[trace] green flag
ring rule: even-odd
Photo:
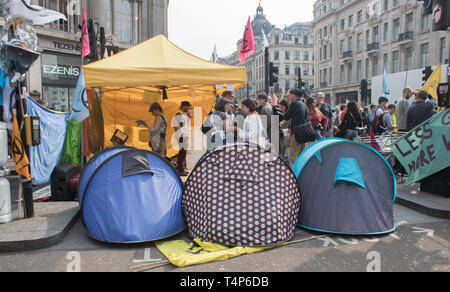
[[[73,163],[81,166],[81,134],[82,124],[76,120],[70,119],[68,122],[65,140],[62,153],[61,163]]]
[[[408,173],[408,178],[405,184],[410,185],[436,173],[450,166],[450,108],[447,108],[414,129],[393,144],[392,149],[395,156],[400,162]]]

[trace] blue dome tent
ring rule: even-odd
[[[177,234],[185,228],[181,207],[181,199],[183,191],[182,182],[176,171],[170,163],[152,152],[126,147],[109,148],[95,156],[86,166],[80,180],[79,197],[82,219],[91,237],[101,241],[113,243],[135,243],[159,240]]]
[[[302,206],[299,218],[299,227],[329,233],[356,235],[369,235],[389,233],[395,231],[395,225],[393,213],[393,206],[396,196],[396,179],[391,168],[382,155],[375,150],[363,144],[347,140],[334,138],[319,141],[313,144],[301,154],[294,166],[293,170],[298,180],[302,195]]]

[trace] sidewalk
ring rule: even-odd
[[[34,203],[35,218],[26,219],[19,219],[17,207],[13,212],[13,221],[5,224],[0,224],[0,252],[10,252],[34,250],[48,247],[56,244],[60,242],[75,223],[79,217],[79,206],[78,202],[48,202],[44,203]]]
[[[398,191],[396,203],[400,205],[430,216],[439,218],[450,219],[450,198],[445,198],[445,197],[434,194],[423,192],[420,191],[420,184],[414,184],[408,187],[402,184],[398,184]]]

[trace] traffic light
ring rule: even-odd
[[[269,64],[269,82],[270,86],[274,86],[274,84],[278,83],[279,78],[278,77],[279,71],[279,67],[275,66],[274,65],[271,61]]]
[[[298,82],[298,88],[302,88],[306,86],[306,82],[302,79],[301,74],[301,68],[299,67],[297,68]]]
[[[449,26],[450,26],[450,15],[449,8],[450,10],[450,5],[448,0],[433,0],[431,17],[433,22],[433,26],[432,30],[435,31],[441,31],[439,30],[447,31]]]
[[[91,19],[89,19],[87,23],[88,34],[89,40],[90,50],[90,54],[87,56],[85,57],[87,58],[92,62],[98,60],[97,44],[96,39],[97,41],[96,34],[95,25],[93,20]]]
[[[430,67],[432,66],[427,66],[422,72],[423,76],[422,81],[423,79],[423,85],[425,85],[425,83],[426,83],[433,72],[432,68]]]
[[[362,79],[364,80],[361,80],[361,99],[365,105],[366,103],[367,105],[368,95],[368,83],[366,79]]]

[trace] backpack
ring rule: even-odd
[[[376,118],[374,121],[373,129],[375,133],[379,135],[383,133],[386,127],[386,125],[384,121],[384,117],[386,114],[390,114],[387,112],[385,112],[381,115],[376,117]]]

